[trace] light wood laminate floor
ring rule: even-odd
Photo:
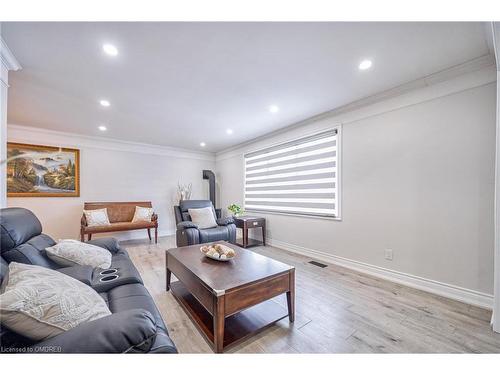
[[[292,324],[285,319],[256,336],[233,348],[228,352],[247,353],[484,353],[500,353],[500,334],[493,333],[489,324],[491,312],[486,310],[390,282],[333,265],[321,268],[307,263],[313,259],[271,247],[254,247],[252,250],[296,267],[296,321]],[[165,249],[175,247],[175,237],[162,237],[157,245],[144,240],[122,242],[142,276],[146,286],[154,298],[169,329],[170,334],[181,353],[212,353],[210,348],[196,328],[170,293],[165,291]],[[276,302],[286,306],[285,295],[276,298]]]

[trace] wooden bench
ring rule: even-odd
[[[147,229],[149,238],[151,241],[151,228],[155,228],[155,243],[157,243],[158,233],[158,215],[154,213],[153,214],[150,222],[138,222],[132,223],[136,206],[152,208],[152,202],[84,202],[84,210],[92,210],[106,208],[107,210],[110,225],[88,227],[85,215],[82,215],[81,224],[81,240],[83,243],[86,233],[90,241],[93,235],[91,234],[100,233],[135,230],[140,229]]]

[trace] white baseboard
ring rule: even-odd
[[[123,242],[131,240],[135,240],[148,239],[148,236],[145,231],[138,230],[134,230],[129,232],[116,232],[102,233],[98,235],[95,234],[91,237],[94,239],[101,237],[112,237],[116,238],[119,242]],[[158,230],[158,237],[163,237],[168,236],[175,235],[175,231],[169,230]],[[152,230],[151,233],[154,242],[154,230]]]
[[[269,238],[266,240],[267,244],[279,248],[320,260],[380,278],[445,297],[472,305],[492,310],[493,305],[493,296],[485,293],[480,292],[413,275],[376,266],[326,253],[277,240]]]

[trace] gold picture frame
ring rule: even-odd
[[[80,197],[80,160],[79,149],[68,148],[8,142],[7,145],[7,197]]]

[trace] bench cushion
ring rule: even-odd
[[[136,223],[128,222],[116,222],[109,225],[103,226],[85,227],[84,232],[87,233],[95,233],[108,232],[128,230],[138,229],[151,228],[155,227],[155,222],[134,222]]]
[[[131,222],[134,216],[136,206],[152,208],[152,202],[84,202],[84,210],[90,210],[101,209],[106,208],[109,220],[112,223]]]

